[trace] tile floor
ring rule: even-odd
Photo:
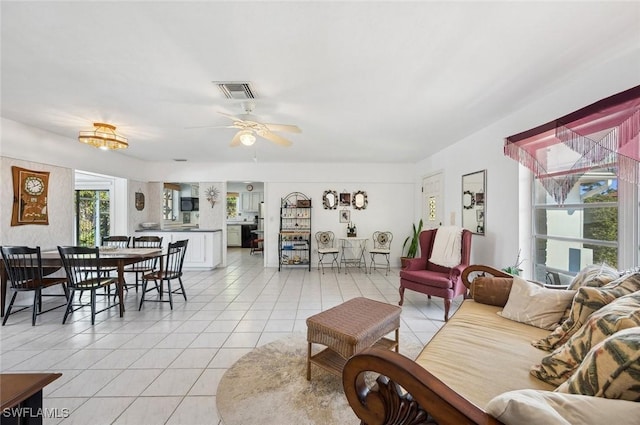
[[[189,301],[176,297],[173,312],[166,303],[145,303],[141,312],[137,310],[138,295],[130,289],[125,298],[126,314],[120,319],[115,308],[97,315],[95,325],[91,326],[88,308],[75,312],[65,325],[61,324],[63,308],[39,316],[36,327],[31,326],[30,311],[24,311],[11,316],[6,326],[0,329],[0,372],[60,372],[64,375],[44,389],[44,407],[70,413],[67,418],[45,418],[45,424],[191,424],[221,424],[216,411],[216,391],[219,380],[230,365],[253,348],[296,332],[306,332],[305,318],[354,297],[361,296],[396,304],[398,300],[398,269],[386,276],[379,271],[371,274],[350,270],[348,274],[327,270],[325,276],[315,269],[287,268],[280,272],[276,268],[262,268],[262,255],[249,255],[249,249],[229,249],[228,267],[209,271],[187,271],[183,279]],[[401,341],[427,342],[443,323],[443,301],[407,291],[401,318]]]

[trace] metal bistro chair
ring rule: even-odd
[[[97,290],[101,288],[106,288],[113,284],[117,284],[117,278],[112,278],[104,275],[103,271],[100,265],[100,259],[99,248],[81,247],[65,247],[57,246],[67,275],[68,285],[70,292],[66,310],[63,319],[63,325],[69,314],[79,309],[87,306],[91,306],[91,324],[94,325],[95,321],[95,315],[118,305],[115,301],[115,295],[113,304],[109,304],[110,298],[108,291],[105,292],[107,306],[96,312],[96,304]],[[78,299],[79,304],[73,304],[74,294],[76,290],[81,291],[91,291],[91,299],[89,304],[84,304]],[[88,274],[87,270],[92,270]]]
[[[64,277],[43,277],[43,273],[40,247],[31,248],[24,246],[14,246],[12,247],[1,247],[2,256],[9,281],[14,292],[6,311],[2,325],[6,324],[9,315],[26,309],[32,306],[32,326],[35,326],[37,316],[43,313],[65,306],[67,302],[44,311],[42,309],[42,296],[63,296],[68,298],[68,291],[66,285],[67,279]],[[29,305],[17,305],[20,309],[12,312],[17,294],[20,292],[27,292],[32,290],[34,294],[33,303]],[[58,284],[62,285],[64,294],[42,294],[42,289],[50,287]]]
[[[373,233],[373,248],[369,251],[371,256],[370,272],[371,274],[371,269],[376,269],[375,255],[381,255],[385,257],[386,263],[386,275],[388,275],[390,268],[390,256],[391,250],[390,246],[393,239],[393,234],[388,231],[377,231]]]
[[[154,257],[134,264],[124,270],[126,272],[135,273],[135,287],[137,293],[141,274],[142,275],[152,272],[157,268],[158,258]],[[161,248],[163,238],[158,236],[141,236],[132,238],[133,244],[133,248]],[[124,285],[126,287],[132,285]]]
[[[332,255],[333,257],[331,264],[332,269],[334,262],[338,268],[338,272],[340,272],[340,265],[338,260],[339,252],[339,248],[335,246],[335,234],[331,231],[321,231],[314,234],[317,242],[319,259],[318,268],[322,268],[322,272],[324,275],[324,268],[323,259],[325,255]]]
[[[168,244],[168,252],[163,257],[161,269],[148,274],[143,275],[142,294],[139,307],[141,309],[145,300],[145,294],[150,291],[154,290],[158,291],[158,299],[152,299],[147,301],[162,302],[169,302],[171,310],[173,307],[173,303],[172,294],[182,294],[186,302],[187,300],[186,293],[181,279],[182,275],[182,268],[188,243],[188,239]],[[163,282],[167,281],[168,300],[163,299]],[[180,289],[171,290],[171,281],[177,279],[179,283]],[[147,289],[148,281],[154,281],[155,287]]]

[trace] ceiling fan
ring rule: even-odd
[[[287,147],[292,145],[291,141],[273,132],[280,132],[301,133],[301,129],[295,125],[264,123],[260,122],[256,116],[252,115],[255,104],[248,102],[243,104],[246,113],[235,116],[220,112],[220,114],[232,120],[234,124],[220,128],[235,128],[239,130],[233,138],[230,145],[232,148],[241,145],[250,146],[254,144],[256,140],[257,135],[272,142],[278,145]]]

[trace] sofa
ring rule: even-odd
[[[463,280],[468,292],[457,311],[426,345],[414,361],[395,352],[374,348],[367,349],[349,359],[343,371],[343,387],[350,406],[364,424],[436,424],[440,425],[483,424],[628,424],[640,424],[640,347],[640,274],[603,276],[594,272],[588,282],[584,278],[570,288],[550,289],[487,266],[475,265],[464,270]],[[605,353],[620,353],[623,365],[615,364]],[[614,321],[613,325],[601,326],[599,317]],[[599,383],[606,389],[595,389]],[[583,353],[576,358],[576,350]]]

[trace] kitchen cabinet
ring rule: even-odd
[[[211,269],[220,265],[222,261],[222,235],[221,231],[195,231],[162,232],[141,232],[141,234],[152,236],[159,236],[163,238],[163,247],[165,250],[169,243],[181,240],[189,240],[183,266],[184,269]]]
[[[241,192],[241,210],[246,211],[257,212],[259,209],[259,205],[264,199],[264,192]]]
[[[241,225],[227,225],[227,246],[232,247],[242,247],[242,234]]]

